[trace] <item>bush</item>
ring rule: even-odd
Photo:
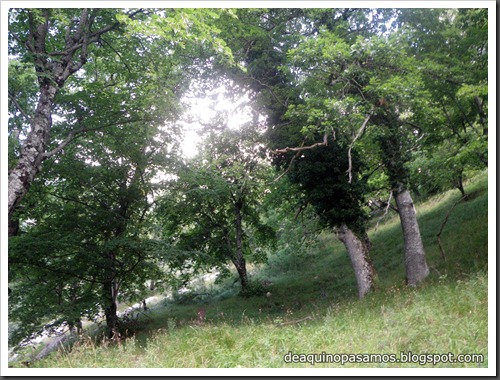
[[[255,296],[261,296],[267,293],[268,290],[266,286],[260,282],[250,282],[245,289],[241,289],[240,293],[239,294],[241,297],[248,298]]]

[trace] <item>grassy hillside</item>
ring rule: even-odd
[[[103,344],[84,337],[70,352],[54,353],[46,359],[32,363],[33,367],[300,367],[312,367],[311,363],[284,363],[285,354],[396,354],[398,359],[401,352],[417,354],[484,354],[484,363],[436,363],[435,367],[488,367],[488,361],[488,241],[487,225],[488,203],[487,177],[486,172],[467,185],[470,200],[458,204],[451,214],[441,237],[446,254],[446,262],[442,257],[437,244],[436,235],[448,211],[461,196],[457,190],[439,195],[417,206],[419,221],[431,271],[429,279],[419,288],[405,287],[402,232],[396,215],[390,216],[375,229],[375,220],[369,234],[373,244],[373,261],[378,274],[376,291],[361,301],[357,299],[356,284],[347,254],[332,234],[323,234],[320,247],[304,256],[274,256],[266,266],[253,268],[253,279],[267,282],[266,295],[243,298],[236,295],[236,288],[227,283],[224,287],[210,288],[196,301],[177,302],[161,301],[139,321],[130,326],[136,335],[117,344]],[[422,364],[427,357],[418,356],[422,363],[316,363],[313,367],[434,367],[432,363]],[[206,308],[206,318],[200,322],[197,312]]]

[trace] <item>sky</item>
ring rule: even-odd
[[[248,105],[249,99],[247,94],[243,94],[234,101],[228,95],[228,90],[225,85],[221,85],[209,93],[204,97],[197,97],[187,94],[182,100],[186,107],[186,111],[179,123],[184,133],[184,138],[182,144],[182,151],[184,156],[188,158],[193,157],[198,151],[197,146],[202,140],[201,132],[202,124],[206,124],[216,117],[218,113],[227,113],[227,126],[233,130],[252,120],[250,104]]]

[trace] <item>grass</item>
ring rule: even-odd
[[[321,353],[338,354],[396,354],[411,352],[415,354],[483,354],[483,363],[441,363],[435,364],[399,363],[315,363],[315,367],[488,367],[488,252],[487,215],[488,205],[487,174],[482,174],[469,183],[466,188],[472,198],[455,206],[441,236],[447,259],[442,258],[435,237],[447,212],[460,197],[458,190],[444,193],[417,205],[418,216],[431,274],[424,284],[416,288],[405,287],[402,232],[397,217],[390,216],[369,234],[373,244],[373,260],[378,274],[376,291],[360,301],[356,297],[356,284],[349,260],[342,245],[330,234],[323,235],[318,249],[305,256],[272,257],[268,265],[255,269],[254,279],[270,281],[268,289],[270,296],[239,297],[229,283],[217,290],[202,303],[179,304],[160,301],[136,327],[134,336],[115,345],[84,338],[69,350],[54,353],[45,359],[32,363],[32,367],[67,368],[83,367],[90,368],[186,368],[209,367],[213,368],[256,367],[282,368],[311,367],[311,363],[284,363],[286,353],[303,354]],[[197,322],[197,311],[202,307],[206,308],[206,320],[202,323]]]

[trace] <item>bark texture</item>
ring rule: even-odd
[[[87,61],[89,45],[97,42],[102,35],[116,28],[120,24],[116,22],[96,31],[91,31],[91,26],[99,10],[84,8],[81,13],[76,30],[72,32],[70,24],[66,28],[66,43],[63,51],[48,51],[47,42],[50,22],[53,22],[50,9],[41,9],[40,14],[30,11],[28,24],[29,32],[27,39],[24,44],[27,50],[33,58],[33,63],[37,74],[39,87],[39,96],[34,114],[31,118],[30,131],[21,148],[18,164],[9,171],[8,186],[8,214],[10,220],[15,210],[27,192],[33,180],[41,169],[42,162],[60,151],[73,137],[76,132],[70,132],[65,140],[49,153],[47,149],[52,125],[52,114],[56,95],[70,76],[82,68]]]
[[[236,268],[239,275],[241,284],[242,290],[246,289],[248,285],[248,277],[246,268],[246,264],[243,253],[243,234],[242,219],[242,215],[241,211],[243,207],[243,202],[239,200],[235,202],[234,210],[235,214],[236,234],[236,254],[232,257],[232,261]]]
[[[117,283],[115,278],[104,284],[104,296],[106,305],[104,310],[106,321],[106,336],[111,339],[118,333],[119,321],[117,313],[117,300],[118,288]]]
[[[248,285],[248,276],[246,268],[246,263],[244,257],[240,254],[239,257],[235,257],[231,259],[236,268],[240,279],[241,285],[242,290],[243,290],[247,289]]]
[[[394,196],[398,208],[404,239],[405,264],[407,280],[408,285],[415,286],[426,278],[429,274],[429,269],[426,260],[425,254],[415,210],[411,196],[408,190],[394,190]]]
[[[354,233],[346,224],[342,224],[338,230],[338,238],[345,246],[351,261],[354,270],[358,288],[358,295],[361,300],[368,292],[374,289],[374,282],[375,272],[369,256],[370,245],[365,237],[361,238]]]
[[[50,129],[52,125],[52,119],[51,117],[54,100],[58,90],[56,86],[46,84],[41,87],[40,98],[31,125],[31,130],[26,139],[21,149],[18,164],[9,172],[8,199],[8,207],[9,219],[11,219],[13,212],[29,189],[30,185],[38,172],[40,171],[42,163],[47,157],[45,153]]]

